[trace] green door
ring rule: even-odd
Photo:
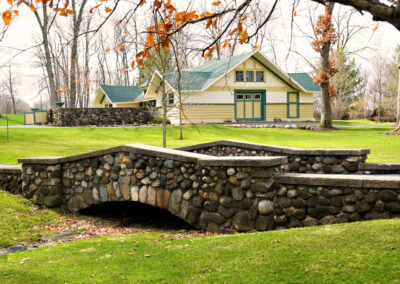
[[[264,113],[263,109],[264,103],[264,93],[261,91],[235,91],[235,114],[236,120],[241,121],[253,121],[264,120]]]

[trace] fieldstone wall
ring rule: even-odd
[[[400,217],[400,176],[372,176],[324,175],[296,174],[285,174],[277,178],[279,185],[276,189],[274,220],[276,227],[288,228],[332,224],[364,220],[381,219],[396,217]]]
[[[154,118],[150,111],[144,108],[56,108],[58,109],[53,109],[48,112],[48,123],[58,126],[89,126],[91,125],[98,126],[133,125],[140,125],[149,124]]]
[[[203,151],[215,156],[136,144],[126,145],[69,157],[19,159],[23,167],[15,166],[0,166],[0,188],[16,194],[22,193],[28,198],[32,198],[35,204],[48,207],[63,207],[73,213],[95,204],[111,201],[134,201],[165,209],[196,227],[204,230],[216,232],[243,232],[257,230],[262,231],[267,230],[385,218],[400,217],[400,175],[345,174],[283,173],[284,169],[294,171],[285,156],[275,156],[279,151],[288,153],[291,163],[295,162],[308,169],[309,162],[313,159],[312,165],[319,162],[334,167],[340,164],[344,168],[349,165],[344,163],[357,163],[358,172],[374,169],[397,171],[398,164],[367,164],[360,162],[365,160],[367,154],[365,150],[338,150],[333,154],[328,150],[306,150],[310,156],[298,149],[274,147],[263,145],[248,149],[244,147],[236,147],[238,142],[234,140],[235,146],[221,144],[192,146],[191,151]]]
[[[362,174],[400,174],[400,164],[398,163],[364,163],[359,165],[359,173]]]
[[[21,166],[4,165],[0,165],[0,189],[3,190],[8,191],[14,194],[18,194],[21,193],[22,184],[21,181]]]
[[[72,212],[76,212],[91,205],[109,201],[130,200],[169,210],[173,214],[185,220],[194,226],[208,231],[225,232],[273,229],[274,191],[274,176],[281,174],[281,165],[288,162],[285,157],[263,158],[218,158],[142,145],[130,145],[86,154],[73,157],[49,159],[23,159],[23,191],[26,197],[32,197],[36,204],[51,207],[62,206]]]
[[[179,150],[215,156],[287,156],[289,163],[284,168],[284,172],[306,173],[329,174],[345,174],[358,172],[359,165],[365,162],[369,153],[369,149],[351,150],[331,149],[333,150],[314,149],[306,150],[294,148],[280,147],[261,144],[230,140],[222,140],[213,142],[178,148]]]

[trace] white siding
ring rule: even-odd
[[[277,92],[267,91],[266,96],[266,103],[286,103],[287,101],[287,92]]]
[[[232,88],[232,92],[226,91],[205,91],[201,93],[197,93],[185,94],[184,99],[184,103],[187,104],[225,104],[234,103],[234,93]]]

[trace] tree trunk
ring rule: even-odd
[[[52,108],[56,108],[57,96],[57,91],[55,86],[53,69],[52,59],[50,50],[48,37],[49,29],[49,18],[47,12],[47,6],[43,5],[42,9],[43,23],[37,11],[34,12],[36,18],[40,27],[42,35],[45,54],[45,65],[47,73],[49,85],[50,93],[50,104]]]
[[[15,100],[13,84],[14,84],[12,74],[11,65],[9,65],[8,72],[8,87],[10,96],[12,101],[13,109],[13,113],[16,114],[16,104]]]
[[[396,123],[396,127],[395,131],[400,132],[400,61],[399,63],[399,68],[398,66],[399,74],[398,86],[397,95],[397,112]]]
[[[331,99],[329,95],[329,81],[326,83],[320,83],[322,94],[322,104],[321,117],[320,128],[333,128],[332,121]],[[324,72],[329,73],[329,61],[331,44],[329,40],[321,49],[321,71]],[[329,14],[332,15],[334,5],[335,4],[331,3]],[[322,35],[324,38],[326,33],[324,30]]]
[[[70,94],[70,104],[72,108],[76,108],[77,90],[77,83],[78,49],[78,41],[80,29],[82,21],[82,17],[83,13],[87,0],[83,0],[81,3],[78,14],[74,13],[73,16],[73,36],[71,52],[70,65],[70,86],[69,90]],[[76,0],[73,0],[72,3],[73,10],[76,11]]]

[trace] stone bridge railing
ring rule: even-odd
[[[75,212],[101,202],[130,200],[165,209],[196,227],[204,230],[225,232],[234,231],[245,231],[266,228],[264,217],[274,211],[274,176],[281,174],[281,166],[287,163],[286,157],[214,157],[198,154],[143,145],[132,144],[70,157],[52,158],[32,158],[19,160],[22,165],[22,191],[25,196],[32,197],[36,204],[51,207],[62,206],[70,211]]]
[[[221,140],[212,142],[177,148],[179,150],[209,155],[216,156],[287,156],[289,164],[283,169],[287,172],[329,174],[335,174],[356,173],[359,169],[359,165],[365,162],[370,151],[369,149],[356,149],[352,150],[346,149],[302,149],[274,146],[262,144],[231,140]]]

